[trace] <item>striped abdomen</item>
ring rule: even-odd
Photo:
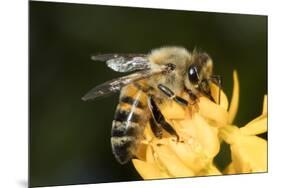
[[[134,84],[130,84],[122,89],[122,91],[120,95],[119,104],[117,107],[112,125],[111,140],[112,147],[113,153],[118,162],[123,164],[129,161],[134,155],[136,151],[138,143],[143,134],[144,127],[147,121],[148,116],[147,109],[147,95],[142,91],[137,88]]]

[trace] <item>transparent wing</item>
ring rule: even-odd
[[[118,72],[128,72],[138,70],[142,70],[150,68],[149,66],[149,62],[146,55],[144,54],[102,54],[100,55],[92,56],[91,59],[97,61],[105,61],[108,67]]]
[[[163,66],[159,66],[159,68],[154,68],[153,70],[149,69],[150,70],[144,70],[125,76],[108,81],[102,84],[97,86],[91,90],[82,97],[82,100],[86,101],[89,100],[93,100],[101,96],[106,96],[110,94],[115,93],[120,91],[123,86],[124,88],[124,86],[134,82],[140,80],[151,77],[151,76],[163,73],[169,71],[169,68],[171,67]]]

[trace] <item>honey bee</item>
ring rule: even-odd
[[[197,101],[199,93],[214,101],[210,91],[210,82],[217,84],[220,88],[222,78],[218,75],[213,75],[213,61],[207,53],[194,51],[190,52],[182,47],[163,47],[153,50],[148,54],[105,54],[93,56],[92,59],[96,61],[102,61],[106,62],[107,66],[118,72],[130,72],[135,71],[132,74],[108,81],[95,87],[87,93],[82,99],[84,101],[97,99],[95,98],[108,95],[112,93],[121,92],[118,104],[112,124],[111,139],[112,150],[115,157],[119,163],[124,164],[134,157],[137,151],[139,143],[143,138],[143,133],[145,126],[149,123],[152,131],[156,137],[161,138],[164,130],[177,139],[177,142],[180,138],[174,129],[166,120],[158,106],[165,100],[172,100],[184,107],[192,104]],[[189,100],[181,97],[184,92],[189,96]]]

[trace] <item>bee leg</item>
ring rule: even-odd
[[[175,94],[174,92],[167,87],[161,84],[159,84],[158,86],[158,90],[159,89],[166,95],[170,98],[174,100],[176,102],[181,105],[186,106],[188,105],[188,101],[187,101],[181,97],[180,97],[176,95]]]
[[[196,101],[198,98],[191,90],[187,89],[186,88],[186,92],[187,92],[189,96],[192,101]]]
[[[150,120],[150,126],[153,133],[157,138],[161,139],[163,134],[163,132],[161,126],[155,122],[154,118],[150,118],[149,122]]]
[[[199,85],[199,90],[213,102],[216,103],[215,100],[211,94],[211,93],[208,80],[204,79],[203,79]]]
[[[150,111],[151,111],[154,122],[157,126],[156,125],[157,129],[162,128],[170,134],[174,136],[176,136],[178,142],[179,140],[179,136],[176,132],[174,128],[165,120],[165,118],[158,107],[156,103],[151,96],[150,98],[149,96],[148,102]],[[158,134],[157,132],[156,134]],[[153,128],[152,129],[153,131]]]
[[[222,76],[220,75],[213,75],[212,74],[211,79],[217,86],[218,84],[219,89],[218,100],[218,104],[220,104],[221,93],[222,83]]]

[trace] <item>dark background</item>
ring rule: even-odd
[[[235,123],[242,126],[261,113],[263,97],[267,92],[267,16],[213,13],[182,11],[88,5],[40,2],[30,2],[29,10],[30,14],[29,33],[30,64],[29,68],[30,86],[30,186],[38,186],[104,182],[137,180],[141,179],[131,163],[124,165],[118,164],[111,153],[110,138],[111,123],[118,100],[118,95],[92,102],[82,102],[81,97],[94,86],[123,74],[113,72],[102,63],[93,63],[90,59],[91,55],[97,53],[121,52],[148,53],[151,49],[167,45],[176,45],[183,46],[190,50],[196,48],[208,52],[213,59],[215,66],[215,73],[222,75],[224,89],[230,100],[232,89],[232,73],[234,69],[238,71],[241,89],[239,111]],[[226,153],[221,153],[217,160],[226,165]]]

